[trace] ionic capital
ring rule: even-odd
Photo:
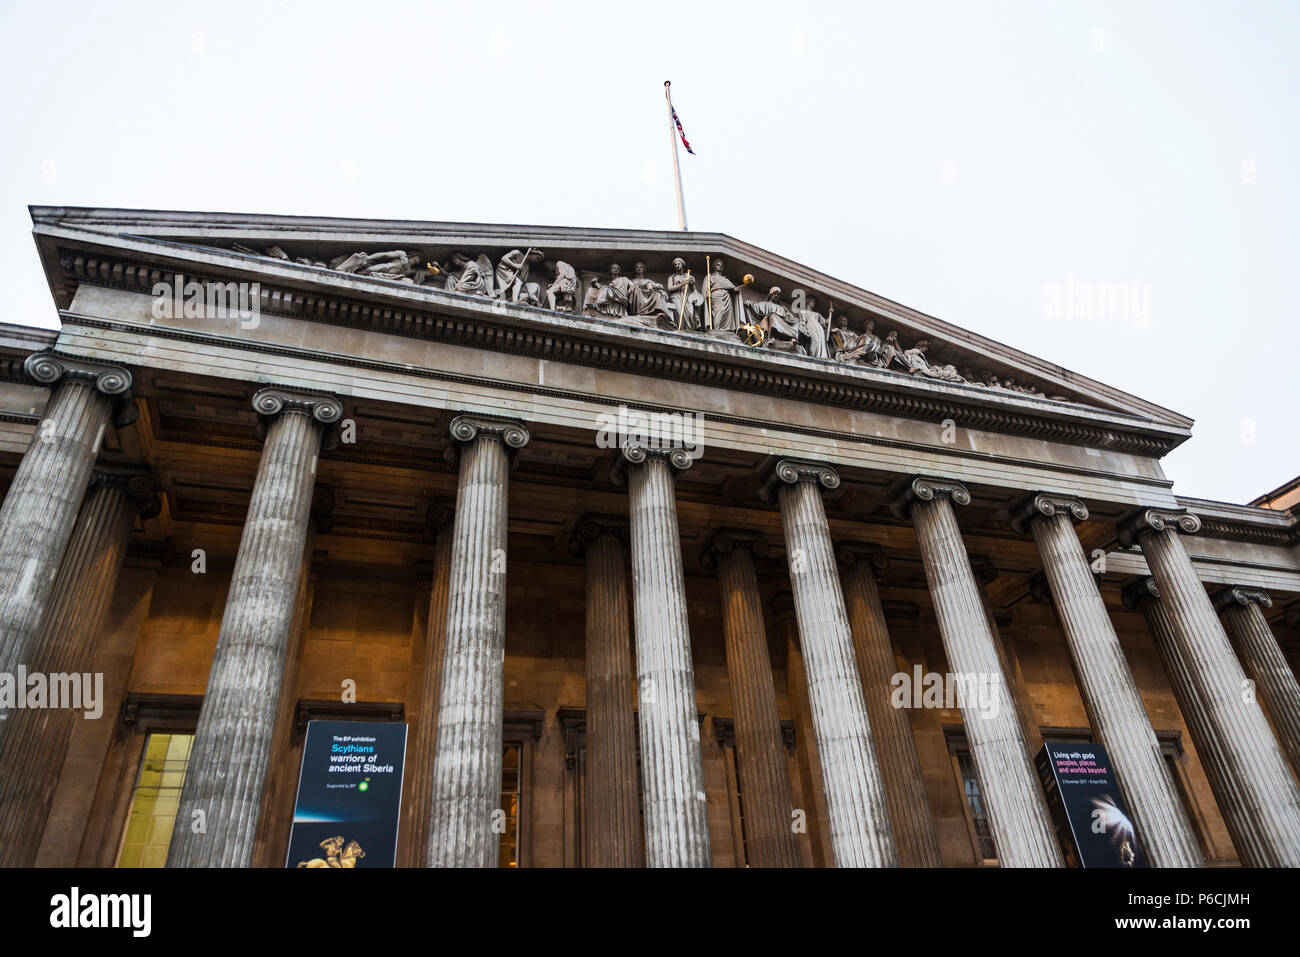
[[[450,425],[450,433],[453,439],[460,443],[468,443],[483,435],[490,435],[499,438],[507,448],[515,450],[523,448],[530,439],[530,434],[525,424],[518,420],[501,417],[462,413],[452,419]]]
[[[909,517],[912,505],[918,501],[932,501],[938,496],[946,496],[956,505],[968,505],[972,498],[965,486],[952,480],[916,476],[902,481],[894,486],[888,505],[891,512],[896,518],[905,519]]]
[[[97,463],[92,472],[90,487],[104,487],[120,489],[139,510],[139,518],[149,519],[158,515],[161,510],[161,503],[158,498],[156,477],[152,469],[144,465],[121,465],[102,463]]]
[[[1146,577],[1130,583],[1123,588],[1121,592],[1122,601],[1125,607],[1132,610],[1140,609],[1141,601],[1151,599],[1158,599],[1160,595],[1154,578]]]
[[[269,386],[261,389],[254,394],[251,404],[258,415],[258,423],[255,434],[259,441],[264,440],[271,421],[282,414],[306,415],[324,426],[326,430],[322,437],[321,449],[326,450],[334,447],[337,433],[335,428],[342,418],[343,412],[342,402],[331,394],[274,386]]]
[[[776,489],[782,484],[795,485],[801,482],[813,482],[828,491],[837,489],[840,484],[840,477],[836,469],[826,463],[813,461],[790,459],[780,459],[766,477],[759,493],[760,498],[766,503],[770,504],[776,501],[777,496]]]
[[[1075,522],[1088,520],[1089,512],[1085,504],[1079,498],[1051,493],[1039,492],[1029,494],[1016,502],[1010,509],[1010,527],[1019,534],[1026,534],[1029,530],[1031,520],[1038,517],[1051,518],[1058,514],[1067,514]]]
[[[1129,548],[1138,543],[1138,539],[1141,534],[1148,531],[1161,532],[1167,530],[1189,534],[1194,534],[1202,528],[1201,520],[1191,512],[1153,509],[1140,510],[1121,521],[1117,528],[1117,534],[1120,545],[1125,548]]]
[[[705,542],[700,558],[702,567],[708,570],[716,569],[724,556],[740,550],[748,551],[755,559],[766,557],[769,552],[769,544],[765,536],[758,532],[743,529],[719,528]]]
[[[667,462],[673,475],[690,468],[695,458],[687,449],[679,447],[668,448],[629,443],[621,446],[610,475],[611,483],[620,488],[627,486],[627,472],[630,466],[643,464],[652,459],[658,459]]]
[[[114,400],[114,424],[121,427],[131,424],[139,416],[131,392],[133,380],[130,371],[122,366],[61,354],[51,349],[29,355],[23,365],[24,372],[38,384],[53,387],[63,380],[83,382]]]
[[[1258,588],[1246,586],[1231,586],[1217,593],[1213,599],[1215,611],[1221,613],[1225,608],[1235,604],[1245,607],[1255,603],[1263,608],[1271,608],[1273,603],[1271,596],[1265,591]]]
[[[569,553],[578,558],[585,554],[588,547],[602,537],[608,535],[614,537],[625,546],[630,542],[630,523],[628,518],[623,516],[589,513],[581,517],[569,542]]]
[[[842,542],[835,547],[835,554],[838,564],[849,569],[861,563],[868,567],[877,578],[882,577],[888,568],[888,558],[883,548],[875,543],[863,542]]]

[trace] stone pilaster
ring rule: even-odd
[[[971,750],[1001,865],[1015,867],[1060,867],[1062,862],[1037,775],[1030,761],[1015,706],[999,658],[997,643],[955,516],[953,504],[969,504],[971,495],[963,485],[947,480],[915,478],[901,486],[890,507],[899,518],[910,515],[914,525],[949,667],[960,679],[983,682],[988,696],[984,709],[967,694],[958,696],[965,734]]]
[[[1145,509],[1128,518],[1118,529],[1120,543],[1126,547],[1138,543],[1159,590],[1159,602],[1167,614],[1180,656],[1187,666],[1192,691],[1205,707],[1229,774],[1239,788],[1239,798],[1256,822],[1262,858],[1250,862],[1258,866],[1300,866],[1300,791],[1255,696],[1249,691],[1245,675],[1179,534],[1200,531],[1200,519],[1188,513]]]
[[[876,579],[887,567],[887,556],[877,544],[852,542],[839,544],[836,555],[843,569],[842,582],[857,664],[862,679],[865,701],[883,777],[900,864],[905,867],[942,867],[938,835],[924,783],[922,768],[907,709],[892,707],[891,691],[897,666]]]
[[[408,746],[408,766],[404,818],[410,834],[404,845],[405,852],[403,866],[410,868],[424,867],[427,855],[433,774],[433,762],[436,748],[439,698],[441,687],[453,542],[454,501],[440,500],[430,504],[424,534],[434,542],[434,558],[424,636],[425,645],[420,688],[420,701],[414,734]]]
[[[1300,776],[1300,685],[1287,662],[1263,612],[1264,608],[1272,607],[1272,598],[1262,589],[1233,586],[1216,595],[1215,606],[1227,623],[1244,668],[1255,682],[1282,745],[1295,772]]]
[[[793,815],[788,767],[780,721],[754,558],[767,555],[767,542],[760,534],[723,528],[712,535],[701,558],[705,567],[717,570],[721,592],[729,684],[732,704],[738,775],[743,802],[748,864],[754,867],[798,867],[802,864],[792,824]]]
[[[711,851],[679,531],[675,504],[674,471],[688,468],[692,459],[683,451],[662,452],[629,445],[622,450],[613,478],[629,488],[629,501],[634,620],[636,644],[646,866],[652,867],[710,867]]]
[[[892,832],[885,788],[877,758],[822,497],[822,488],[836,489],[840,476],[826,464],[788,460],[778,460],[762,491],[765,500],[779,499],[788,562],[813,720],[824,781],[832,845],[837,867],[897,867],[898,855]]]
[[[1012,526],[1018,533],[1031,532],[1038,548],[1050,592],[1078,677],[1080,690],[1098,738],[1108,754],[1136,828],[1138,840],[1154,867],[1194,867],[1202,864],[1200,852],[1164,760],[1136,684],[1072,523],[1086,520],[1089,513],[1082,500],[1042,493],[1029,496],[1013,511]]]
[[[136,515],[154,516],[159,510],[149,469],[102,466],[96,468],[57,574],[44,623],[25,663],[28,673],[83,675],[93,681],[91,673],[96,644],[111,601]],[[55,707],[13,710],[0,724],[0,867],[33,866],[74,728],[91,705],[83,699],[81,708]],[[111,710],[116,703],[98,699],[99,720],[112,720]]]
[[[570,550],[585,557],[586,569],[586,755],[583,834],[586,867],[638,867],[644,865],[636,761],[636,673],[633,659],[627,571],[628,519],[611,516],[588,515],[580,519]]]
[[[294,625],[314,485],[325,432],[342,418],[342,405],[335,397],[278,388],[263,388],[252,399],[266,437],[235,564],[168,855],[168,867],[246,867],[251,863],[289,647]]]
[[[429,833],[426,860],[429,867],[497,867],[499,838],[491,820],[500,803],[504,690],[508,476],[511,450],[523,448],[531,437],[521,422],[474,415],[459,415],[451,421],[451,435],[459,445],[459,482],[456,502],[430,808]]]
[[[15,673],[19,665],[30,666],[34,643],[45,617],[61,559],[70,538],[98,454],[111,421],[123,426],[134,420],[136,410],[131,398],[132,375],[125,368],[43,351],[27,357],[23,369],[33,381],[51,388],[48,404],[0,507],[0,673]]]

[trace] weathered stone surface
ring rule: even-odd
[[[436,741],[426,861],[429,867],[496,867],[499,844],[492,817],[499,809],[502,761],[508,477],[510,449],[523,448],[530,436],[522,423],[462,415],[451,421],[451,434],[461,444]]]
[[[1221,749],[1220,760],[1237,789],[1236,797],[1249,812],[1251,837],[1244,835],[1246,846],[1237,846],[1243,860],[1257,866],[1300,866],[1300,791],[1254,694],[1248,694],[1245,675],[1205,590],[1197,576],[1179,532],[1189,534],[1198,531],[1201,523],[1194,515],[1148,509],[1134,515],[1120,526],[1120,542],[1138,542],[1150,568],[1181,659],[1186,664],[1190,691],[1203,705],[1216,732],[1208,743]]]
[[[679,532],[675,501],[673,469],[688,467],[690,459],[680,455],[665,455],[636,448],[624,448],[629,501],[638,690],[646,864],[650,867],[707,867],[712,864],[708,819]]]
[[[1282,745],[1295,772],[1300,776],[1300,687],[1262,611],[1273,604],[1269,594],[1259,589],[1232,587],[1219,594],[1216,604],[1228,626],[1245,669],[1255,682]]]
[[[881,768],[901,867],[942,867],[937,831],[925,787],[921,765],[907,709],[893,707],[891,700],[892,677],[898,669],[876,581],[876,576],[888,563],[882,548],[864,543],[840,543],[836,555],[843,568],[843,588],[858,667],[862,679],[865,702]]]
[[[29,377],[53,389],[46,410],[0,508],[0,672],[14,673],[19,664],[29,664],[35,640],[50,600],[61,557],[72,534],[74,523],[118,398],[130,395],[131,375],[125,368],[43,352],[29,356],[23,367]]]
[[[897,514],[911,514],[949,666],[954,673],[987,681],[993,705],[984,711],[968,697],[959,702],[964,728],[978,776],[1001,865],[1015,867],[1060,867],[1062,862],[1037,776],[1029,758],[1015,707],[1000,663],[996,643],[953,509],[953,503],[969,504],[971,494],[958,483],[917,478],[905,484],[893,505]]]
[[[762,536],[725,528],[712,535],[703,557],[708,566],[717,568],[720,587],[740,789],[744,803],[744,819],[748,865],[754,867],[797,867],[802,864],[793,830],[790,783],[754,558],[766,555],[767,545]]]
[[[343,408],[336,398],[281,389],[263,389],[252,400],[266,427],[265,443],[243,531],[168,854],[168,867],[248,866],[252,858],[274,728],[296,605],[323,428],[340,420]]]
[[[1037,544],[1053,601],[1063,629],[1092,724],[1111,761],[1142,846],[1153,867],[1193,867],[1202,864],[1197,845],[1114,628],[1107,613],[1071,519],[1086,520],[1089,512],[1080,500],[1038,494],[1029,499],[1021,528],[1026,524]]]
[[[767,482],[767,498],[775,490],[779,498],[787,556],[806,673],[807,687],[823,777],[836,867],[897,867],[898,856],[892,832],[884,784],[877,759],[820,489],[838,487],[838,474],[824,464],[781,460]]]
[[[585,672],[586,680],[586,788],[582,831],[587,867],[640,867],[644,862],[636,760],[636,674],[633,658],[626,562],[627,521],[605,516],[586,516],[580,522],[573,546],[586,556]]]
[[[27,670],[48,675],[90,675],[97,639],[114,592],[133,523],[143,506],[156,513],[152,478],[147,469],[96,468],[90,491],[78,514],[73,534],[61,561],[44,624],[33,646]],[[53,706],[42,710],[16,709],[0,722],[0,866],[33,866],[73,730],[86,711]],[[95,720],[110,720],[114,702],[97,700],[100,715]]]

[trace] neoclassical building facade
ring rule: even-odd
[[[1063,866],[1068,859],[1034,759],[1047,740],[1102,746],[1138,847],[1151,867],[1300,865],[1300,691],[1296,679],[1300,569],[1294,487],[1240,505],[1176,497],[1160,459],[1192,434],[1190,419],[721,234],[33,207],[34,236],[61,327],[0,326],[0,675],[86,675],[102,680],[100,717],[61,707],[8,707],[0,724],[0,862],[7,866],[285,866],[306,722],[319,718],[408,723],[397,859],[399,866]]]

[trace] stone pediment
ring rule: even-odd
[[[57,300],[63,274],[77,270],[69,239],[96,235],[155,245],[176,260],[195,253],[248,274],[267,269],[305,284],[339,276],[400,298],[403,290],[436,291],[469,311],[514,316],[532,312],[604,323],[632,335],[670,332],[701,344],[724,344],[797,364],[815,361],[821,372],[868,372],[885,387],[907,381],[956,390],[967,400],[1022,397],[1118,413],[1182,431],[1192,424],[1185,417],[721,234],[188,213],[33,208],[36,231]]]

